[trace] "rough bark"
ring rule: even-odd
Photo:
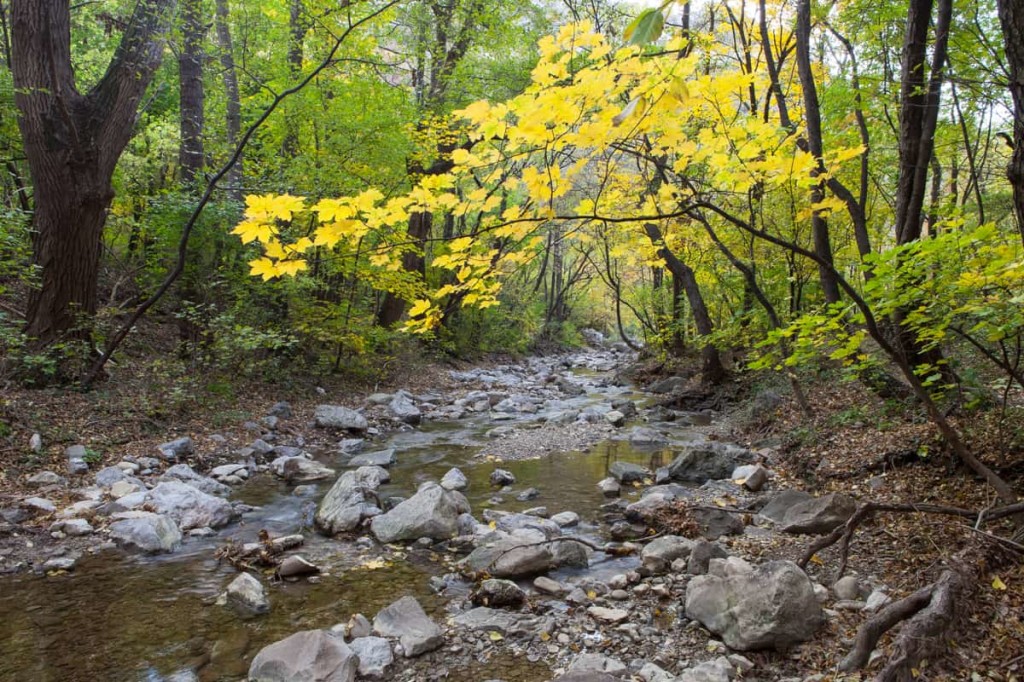
[[[1007,170],[1007,175],[1013,189],[1013,202],[1019,231],[1024,241],[1024,5],[1018,0],[998,0],[998,11],[1004,37],[1006,60],[1010,78],[1009,87],[1013,102],[1013,148],[1012,157]]]
[[[800,0],[797,11],[796,44],[797,69],[803,92],[805,128],[808,150],[817,162],[812,174],[819,179],[811,190],[811,205],[819,203],[825,198],[825,182],[824,177],[827,173],[823,161],[823,145],[820,109],[815,81],[812,70],[810,54],[811,15],[810,0]],[[838,284],[833,274],[833,257],[827,221],[819,210],[813,210],[811,224],[815,251],[826,265],[819,265],[819,279],[826,303],[839,302],[840,294]]]
[[[664,260],[668,269],[675,280],[679,282],[688,300],[698,334],[703,337],[710,336],[715,329],[692,268],[677,257],[665,244],[658,225],[647,223],[644,228],[646,235],[658,250],[658,256]],[[705,383],[712,384],[720,381],[727,375],[718,351],[711,343],[706,343],[702,350],[702,379]]]
[[[240,93],[234,55],[233,41],[229,23],[230,12],[227,0],[216,0],[216,17],[215,22],[219,51],[219,58],[226,98],[226,108],[225,121],[229,148],[233,149],[237,147],[241,134],[241,106]],[[237,163],[232,166],[227,177],[227,194],[234,201],[241,202],[243,198],[243,182],[244,174],[243,157],[239,156]]]
[[[304,8],[302,0],[291,0],[290,7],[288,56],[287,60],[292,77],[297,79],[301,75],[304,56],[304,42],[307,30],[307,26],[303,16]],[[288,111],[285,118],[286,128],[285,136],[282,145],[282,154],[287,158],[294,158],[299,154],[300,148],[299,125],[299,117],[294,111]]]
[[[181,20],[182,42],[178,60],[179,66],[180,137],[179,162],[182,182],[188,186],[193,185],[204,165],[204,146],[203,142],[205,94],[203,80],[203,43],[205,32],[201,0],[181,0]]]
[[[110,181],[118,159],[133,134],[138,105],[159,64],[173,0],[142,0],[137,4],[104,76],[88,93],[78,93],[72,68],[69,0],[14,0],[11,5],[12,65],[21,134],[33,184],[36,207],[34,216],[33,263],[40,269],[41,285],[29,298],[26,332],[44,346],[67,334],[88,340],[89,322],[96,311],[96,294],[103,226],[114,192]]]
[[[407,227],[407,236],[414,245],[413,249],[408,250],[403,254],[402,261],[403,270],[408,273],[418,273],[422,275],[425,270],[425,258],[422,250],[430,233],[433,221],[431,213],[417,212],[409,215]],[[400,320],[405,310],[405,300],[400,296],[391,292],[386,292],[377,315],[377,325],[385,328],[390,327]]]

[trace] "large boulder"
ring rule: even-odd
[[[160,457],[167,461],[178,461],[192,455],[194,451],[194,445],[191,437],[184,437],[161,444],[157,448]]]
[[[361,678],[378,679],[386,679],[387,669],[392,665],[394,658],[390,643],[384,638],[371,636],[355,637],[349,644],[350,648],[355,652],[359,660],[358,674]]]
[[[440,627],[428,617],[416,599],[410,596],[406,596],[386,607],[377,614],[373,622],[373,631],[381,636],[398,638],[405,656],[409,658],[438,649],[443,643],[443,633]]]
[[[641,482],[650,475],[648,470],[638,465],[629,462],[617,461],[611,464],[607,473],[623,484],[629,484]]]
[[[341,638],[333,636],[324,630],[311,630],[299,632],[263,648],[252,661],[248,674],[249,682],[354,682],[358,667],[358,657]]]
[[[228,586],[224,595],[226,602],[243,611],[259,614],[269,612],[270,604],[263,586],[260,581],[248,573],[243,572],[238,575]]]
[[[641,560],[644,566],[655,573],[665,573],[675,560],[688,558],[695,544],[692,540],[681,536],[669,535],[657,538],[645,546],[641,554]]]
[[[159,479],[160,482],[173,481],[184,483],[209,495],[226,496],[231,493],[230,487],[211,478],[197,473],[188,464],[176,464],[168,469]]]
[[[586,546],[568,539],[551,541],[541,531],[525,529],[508,534],[495,533],[468,555],[462,562],[463,570],[474,573],[487,573],[496,578],[515,578],[542,574],[563,566],[587,567],[589,563],[589,554]]]
[[[470,505],[464,496],[457,492],[447,490],[432,482],[427,482],[421,486],[418,492],[410,498],[402,502],[386,513],[375,517],[371,522],[371,530],[380,542],[387,543],[405,540],[414,540],[425,537],[437,540],[450,539],[458,534],[458,515],[470,512]]]
[[[109,527],[109,537],[116,543],[123,548],[150,554],[171,552],[179,546],[182,538],[181,532],[173,520],[166,516],[144,511],[130,511],[114,514],[114,521]]]
[[[856,502],[849,496],[837,493],[833,493],[824,496],[807,500],[790,507],[786,512],[780,525],[783,532],[794,534],[823,534],[828,533],[844,523],[856,512],[857,506]]]
[[[710,480],[728,479],[739,463],[750,459],[750,453],[735,446],[710,442],[686,448],[668,467],[669,478],[683,482],[703,483]]]
[[[223,499],[203,492],[187,484],[173,480],[160,483],[147,494],[146,503],[154,512],[171,516],[182,530],[205,527],[214,528],[222,527],[233,521],[238,515],[230,503]]]
[[[702,624],[710,631],[722,637],[726,645],[735,650],[746,651],[765,649],[785,650],[795,644],[808,640],[824,622],[823,612],[816,598],[811,580],[796,564],[788,561],[772,561],[757,567],[753,572],[725,577],[706,575],[695,577],[688,583],[685,604],[686,615]]]
[[[360,433],[365,432],[368,427],[368,422],[362,414],[356,411],[342,406],[326,405],[318,405],[315,410],[314,416],[316,427],[335,430],[342,430]]]
[[[352,531],[366,518],[379,511],[374,504],[368,502],[367,496],[377,489],[382,481],[387,479],[387,474],[376,474],[377,467],[364,467],[357,470],[345,472],[333,485],[321,502],[315,516],[315,523],[323,531],[330,534]]]
[[[799,490],[783,490],[773,495],[759,511],[758,516],[775,524],[781,524],[790,509],[802,503],[813,499],[813,496],[806,492]]]
[[[419,424],[422,418],[422,414],[410,397],[402,391],[395,394],[388,404],[389,411],[393,417],[407,424],[414,425]]]

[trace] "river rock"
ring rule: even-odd
[[[628,676],[628,669],[622,662],[604,655],[595,653],[584,653],[577,656],[568,667],[567,674],[572,675],[591,675],[595,677],[576,677],[572,679],[581,681],[586,680],[600,680],[602,674],[611,676],[615,679]]]
[[[398,392],[391,400],[388,405],[388,409],[393,417],[407,424],[413,425],[417,425],[421,422],[422,414],[408,395],[403,392]]]
[[[40,516],[54,513],[56,510],[56,505],[51,501],[47,499],[39,497],[31,497],[24,500],[20,503],[21,508],[30,514],[36,516]]]
[[[371,636],[355,637],[348,645],[358,657],[359,662],[358,671],[360,678],[379,679],[385,679],[387,675],[387,670],[393,663],[394,657],[390,643],[384,638]]]
[[[530,487],[516,495],[516,499],[519,501],[529,501],[535,499],[541,495],[540,491],[534,487]]]
[[[837,599],[851,601],[860,599],[863,595],[863,591],[859,579],[855,576],[849,575],[839,579],[833,586],[832,590]]]
[[[379,487],[381,476],[373,471],[379,468],[373,467],[345,472],[333,485],[321,502],[314,518],[317,526],[326,533],[331,535],[354,530],[366,518],[371,514],[371,505],[367,501],[367,496]]]
[[[73,518],[56,522],[49,528],[50,532],[61,532],[70,537],[79,537],[89,535],[94,532],[94,528],[87,520],[78,518]]]
[[[441,628],[428,617],[416,599],[410,596],[406,596],[386,607],[377,614],[373,622],[374,632],[381,636],[398,638],[406,658],[411,658],[436,649],[442,645],[444,640]]]
[[[727,551],[718,543],[701,540],[694,544],[687,562],[687,573],[691,575],[703,575],[708,572],[710,561],[715,558],[726,558],[729,556]]]
[[[552,520],[523,513],[491,513],[489,509],[484,511],[485,520],[496,520],[496,529],[507,533],[512,533],[516,531],[525,529],[539,531],[548,539],[554,538],[561,535],[561,528]]]
[[[621,412],[617,410],[611,410],[604,415],[605,420],[614,427],[620,427],[626,422],[626,416]]]
[[[685,604],[686,616],[699,622],[712,632],[722,637],[726,645],[735,650],[746,651],[773,648],[782,652],[795,644],[808,640],[824,621],[823,613],[815,595],[812,583],[805,573],[791,561],[772,561],[757,567],[753,572],[725,578],[708,575],[695,577],[688,583]]]
[[[470,505],[461,493],[446,490],[432,481],[421,486],[418,492],[389,511],[373,518],[371,522],[371,531],[382,544],[405,540],[410,541],[425,537],[435,540],[449,539],[457,535],[459,514],[470,512]]]
[[[789,510],[793,507],[810,500],[815,499],[810,494],[799,490],[785,490],[772,495],[766,504],[759,510],[758,515],[761,519],[766,520],[775,524],[781,524]]]
[[[238,515],[230,503],[223,499],[203,492],[185,483],[169,480],[160,483],[147,493],[147,505],[156,512],[171,517],[183,531],[202,527],[219,528],[233,521]]]
[[[479,587],[471,596],[471,600],[474,605],[493,607],[517,607],[525,602],[526,596],[522,589],[514,582],[504,579],[487,579],[482,582]]]
[[[621,485],[617,479],[611,477],[600,480],[597,485],[603,494],[607,497],[614,497],[620,495]]]
[[[441,487],[451,491],[461,491],[468,488],[469,482],[464,473],[459,468],[452,468],[443,476],[440,482]]]
[[[314,418],[316,426],[320,428],[349,431],[357,433],[365,432],[368,427],[368,422],[362,414],[356,411],[342,406],[326,405],[320,405],[315,408]]]
[[[611,464],[608,473],[621,483],[627,485],[641,482],[651,474],[647,469],[632,463],[621,461],[616,461]]]
[[[222,465],[214,468],[210,471],[210,477],[216,481],[227,484],[232,484],[243,480],[249,478],[249,471],[247,467],[244,463],[235,463]]]
[[[271,407],[268,411],[268,416],[272,416],[283,419],[290,419],[293,415],[293,411],[291,405],[286,401],[280,401],[271,406]]]
[[[118,482],[123,481],[129,478],[125,471],[116,466],[110,466],[102,469],[97,472],[94,479],[96,486],[103,488],[109,488],[114,484]]]
[[[719,509],[694,509],[691,515],[698,525],[702,536],[710,540],[714,540],[727,535],[735,535],[743,533],[744,525],[739,516]]]
[[[570,511],[564,511],[551,516],[550,520],[561,528],[573,527],[579,524],[580,520],[580,516],[576,512]]]
[[[226,485],[208,477],[199,474],[186,464],[178,464],[171,467],[159,478],[159,482],[175,481],[183,483],[209,495],[226,496],[230,493],[230,488]]]
[[[510,472],[504,469],[495,469],[491,474],[489,479],[491,484],[495,486],[500,486],[513,485],[516,481],[515,476]]]
[[[592,606],[587,609],[588,614],[596,620],[606,623],[615,624],[625,621],[629,616],[629,612],[623,609],[617,609],[598,606]]]
[[[566,593],[567,589],[563,584],[546,576],[539,576],[532,581],[534,588],[543,593],[558,596]]]
[[[641,560],[644,566],[655,574],[664,573],[668,571],[673,561],[680,559],[688,559],[695,544],[692,540],[681,536],[669,535],[656,538],[644,547],[641,553]]]
[[[757,464],[738,466],[732,473],[730,478],[752,492],[759,492],[769,478],[769,471],[762,466]]]
[[[707,661],[685,670],[676,678],[676,682],[730,682],[734,675],[734,668],[727,658],[721,656],[712,661]]]
[[[115,520],[109,527],[109,537],[116,543],[123,548],[151,554],[172,552],[179,546],[182,536],[180,530],[172,519],[166,516],[146,511],[128,511],[113,515]]]
[[[668,467],[669,475],[674,481],[702,483],[711,480],[727,479],[743,458],[750,458],[749,453],[737,447],[719,443],[709,443],[689,447],[674,460]]]
[[[477,573],[486,572],[497,578],[514,578],[546,573],[562,566],[586,567],[590,563],[586,546],[570,540],[551,542],[540,532],[533,530],[520,530],[480,545],[462,561],[464,569]]]
[[[252,661],[248,674],[249,682],[354,682],[358,667],[358,657],[341,638],[333,636],[323,630],[310,630],[299,632],[263,648]]]
[[[276,571],[277,577],[281,579],[297,578],[303,576],[316,574],[320,572],[320,568],[300,555],[292,555],[287,557],[281,562]]]
[[[260,581],[248,573],[240,573],[228,586],[225,593],[227,603],[252,613],[261,614],[269,611],[270,605],[264,588]]]
[[[668,443],[668,439],[663,435],[650,427],[636,426],[630,431],[629,438],[630,442],[637,445],[660,445]]]
[[[178,439],[161,444],[157,448],[160,458],[166,461],[175,462],[185,458],[194,453],[194,445],[191,437],[183,437]]]
[[[505,636],[514,636],[528,634],[536,634],[540,620],[536,616],[520,613],[511,613],[507,611],[481,606],[455,616],[452,621],[454,625],[475,632],[495,632]]]
[[[275,459],[271,464],[272,470],[290,483],[305,483],[333,478],[336,474],[335,470],[317,461],[299,456],[301,457],[288,457]]]
[[[396,451],[392,448],[383,450],[360,454],[351,458],[345,466],[350,467],[374,466],[376,467],[387,468],[393,465],[397,462]]]
[[[27,479],[27,483],[34,487],[41,487],[51,485],[66,485],[66,479],[51,471],[41,471],[31,476]]]
[[[780,525],[783,532],[794,534],[825,534],[843,524],[855,513],[857,506],[855,501],[849,496],[837,493],[833,493],[817,498],[813,498],[797,504],[789,508]]]

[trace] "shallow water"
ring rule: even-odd
[[[180,670],[195,669],[202,681],[243,679],[251,659],[260,648],[299,630],[331,627],[359,611],[369,616],[401,596],[411,594],[434,616],[443,620],[445,600],[430,592],[428,577],[445,573],[444,565],[430,551],[410,551],[407,558],[370,571],[359,564],[378,553],[372,548],[359,549],[353,542],[323,538],[308,530],[312,506],[331,485],[326,481],[312,498],[292,496],[290,487],[268,476],[256,478],[237,491],[235,498],[262,507],[210,540],[187,540],[182,551],[160,559],[130,557],[114,552],[83,558],[72,573],[51,577],[24,575],[0,581],[0,680],[157,682]],[[428,423],[420,429],[396,433],[380,445],[398,450],[398,463],[391,469],[393,482],[382,489],[383,494],[410,495],[423,480],[438,479],[450,468],[459,465],[471,483],[466,493],[477,517],[490,505],[510,512],[545,505],[552,514],[567,510],[578,512],[583,520],[576,533],[600,539],[600,505],[607,501],[596,487],[614,461],[625,460],[654,469],[671,461],[673,447],[637,448],[624,441],[606,441],[583,453],[561,453],[497,464],[475,456],[487,441],[485,432],[497,425],[484,414],[456,422]],[[269,585],[271,612],[248,620],[213,602],[237,571],[213,559],[213,549],[228,538],[251,541],[262,527],[277,535],[306,530],[307,542],[300,552],[328,569],[319,581]],[[497,677],[513,682],[534,682],[551,678],[545,666],[496,656],[468,670],[452,670],[449,679],[468,682]],[[588,394],[564,402],[577,408],[619,397],[645,398],[628,388],[591,386]],[[609,558],[597,552],[587,574],[606,577],[635,564],[636,558]],[[512,471],[518,480],[510,493],[497,493],[487,480],[497,466]],[[514,494],[529,487],[539,488],[541,496],[526,502],[517,501]],[[695,437],[682,427],[673,434],[680,442]],[[570,578],[584,571],[567,569],[554,577]],[[526,415],[509,424],[528,425],[535,417]],[[504,500],[495,506],[488,502],[496,493]],[[331,465],[327,452],[317,456]],[[587,381],[598,375],[580,372]],[[626,498],[639,496],[635,489]]]

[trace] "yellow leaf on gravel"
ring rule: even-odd
[[[491,631],[489,635],[490,640],[495,642],[503,640],[505,638],[500,633]]]
[[[1003,591],[1007,589],[1006,585],[999,576],[994,576],[992,582],[992,587],[996,590]]]

